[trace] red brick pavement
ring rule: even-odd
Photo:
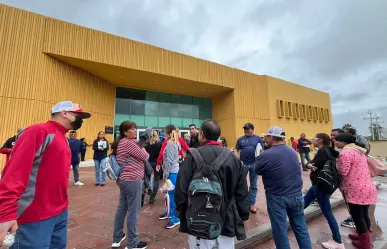
[[[67,248],[75,249],[92,248],[110,248],[112,241],[113,226],[115,213],[118,202],[119,192],[117,185],[112,181],[108,181],[107,185],[103,187],[95,187],[94,168],[89,168],[81,168],[80,173],[81,179],[86,185],[82,187],[77,187],[70,185],[68,190],[70,198],[69,211],[68,244]],[[177,249],[184,248],[188,248],[187,241],[187,236],[178,232],[178,228],[170,230],[164,229],[165,221],[160,221],[156,218],[163,212],[163,195],[159,194],[154,205],[145,204],[141,211],[139,223],[139,229],[140,239],[149,243],[151,249],[170,248]],[[249,220],[245,223],[247,230],[269,222],[269,218],[266,211],[266,204],[263,186],[261,180],[259,182],[259,191],[257,203],[258,213],[255,215],[251,215]],[[310,187],[309,174],[304,172],[303,174],[304,182],[304,190]]]

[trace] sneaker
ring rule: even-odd
[[[112,245],[113,248],[117,248],[120,247],[122,242],[126,239],[126,235],[124,234],[123,233],[122,239],[118,242],[113,242]]]
[[[335,240],[330,240],[327,242],[323,242],[322,245],[324,248],[329,249],[345,249],[344,244],[342,243],[340,244],[334,241]]]
[[[317,200],[313,200],[315,201],[312,201],[311,205],[315,206],[319,206],[319,204]]]
[[[83,183],[79,181],[77,181],[77,183],[76,181],[74,185],[77,186],[84,186],[84,183]]]
[[[169,217],[165,214],[161,214],[163,215],[160,215],[158,219],[160,220],[164,220],[169,219],[171,218]]]
[[[148,245],[146,242],[142,242],[140,241],[138,245],[132,249],[146,249]],[[130,249],[127,247],[125,247],[125,249]]]
[[[171,221],[169,222],[168,223],[165,227],[165,228],[170,229],[171,229],[179,225],[180,225],[180,221],[179,221],[175,223]]]
[[[356,226],[355,225],[353,221],[351,221],[353,220],[349,218],[341,222],[341,226],[352,228]]]

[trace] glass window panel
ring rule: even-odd
[[[145,100],[150,101],[158,102],[158,97],[159,99],[158,92],[146,91],[145,96]]]
[[[115,117],[114,124],[119,126],[123,121],[130,120],[130,115],[126,114],[116,114]]]
[[[145,125],[145,123],[144,116],[142,115],[131,115],[131,121],[135,122],[137,126],[137,128],[142,127],[146,126]]]
[[[171,103],[170,106],[170,116],[176,118],[181,118],[182,116],[182,104]]]
[[[140,115],[145,115],[145,101],[141,100],[131,100],[131,114]]]
[[[171,121],[169,117],[159,117],[158,120],[159,125],[157,126],[162,127],[163,130],[167,125],[171,123]]]
[[[170,102],[170,94],[166,93],[159,93],[159,102],[171,103]]]
[[[117,98],[116,100],[116,104],[115,113],[126,114],[130,114],[130,104],[131,100],[127,99],[123,99]]]
[[[199,119],[199,106],[196,106],[195,105],[191,106],[192,108],[192,118],[195,119]]]
[[[158,102],[149,101],[145,101],[145,115],[148,116],[158,116],[158,104],[159,106]]]
[[[181,95],[179,95],[171,94],[170,98],[171,96],[171,103],[181,103],[182,101]]]
[[[192,105],[192,97],[190,96],[182,96],[182,102],[183,104]]]
[[[181,118],[171,118],[171,124],[172,124],[176,127],[180,128],[184,127],[182,126],[183,124],[183,119]]]
[[[158,127],[158,117],[151,117],[145,116],[145,125],[146,127],[150,126],[148,127],[154,127],[152,128]]]
[[[212,106],[212,99],[208,98],[203,98],[202,101],[204,106],[208,106],[206,107]]]
[[[193,124],[195,124],[195,126],[199,128],[201,124],[200,120],[198,119],[193,119]]]
[[[126,88],[117,87],[116,90],[116,98],[129,99],[130,99],[130,89]]]
[[[189,124],[190,126],[193,122],[191,118],[183,118],[183,121],[182,128],[187,128],[188,130],[189,126]]]
[[[194,97],[193,97],[193,105],[201,105],[202,103],[202,98]]]
[[[192,110],[192,105],[188,105],[184,104],[182,106],[182,117],[185,118],[191,118],[191,120],[193,115]]]
[[[146,91],[142,90],[131,89],[130,98],[134,100],[145,100],[145,92]]]
[[[159,103],[158,106],[158,116],[161,117],[170,117],[171,115],[170,105],[172,104],[169,103]]]

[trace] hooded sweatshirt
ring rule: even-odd
[[[340,189],[346,199],[347,203],[362,205],[369,205],[376,204],[377,200],[377,191],[374,183],[373,183],[368,165],[367,157],[365,154],[367,150],[354,144],[347,144],[343,149],[339,156],[337,166],[338,171],[341,177],[341,183]]]

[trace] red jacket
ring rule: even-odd
[[[291,142],[292,143],[292,147],[297,153],[298,151],[298,143],[295,141]]]
[[[162,145],[161,150],[160,148],[160,153],[157,160],[157,165],[161,165],[163,161],[164,151],[166,146],[169,139],[170,138],[166,139]],[[189,148],[185,141],[180,137],[179,136],[178,140],[181,146],[181,150],[179,152],[179,156],[182,157],[183,157],[183,153],[182,150],[187,151],[188,151]]]
[[[5,166],[0,183],[0,223],[17,219],[18,224],[22,224],[41,221],[56,216],[65,210],[68,205],[68,199],[67,190],[70,170],[71,158],[71,152],[65,134],[68,130],[56,122],[48,121],[47,123],[39,124],[28,127],[18,137],[10,155],[10,159]]]

